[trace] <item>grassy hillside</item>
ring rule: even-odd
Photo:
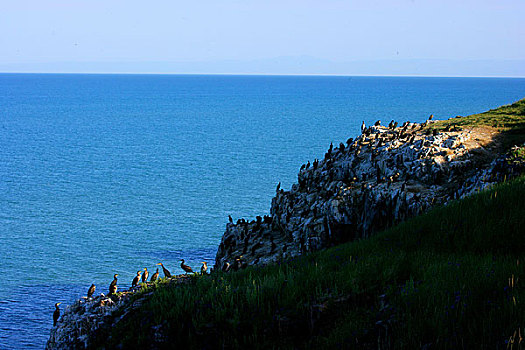
[[[453,118],[446,121],[441,121],[439,122],[441,126],[451,125],[468,126],[488,126],[497,128],[501,131],[515,130],[518,129],[521,131],[525,130],[525,122],[524,118],[525,114],[525,99],[522,99],[512,104],[501,106],[501,107],[481,113],[459,118]]]
[[[522,99],[512,104],[503,106],[485,112],[464,117],[458,117],[447,120],[441,121],[431,124],[430,128],[436,128],[440,130],[455,126],[462,128],[483,127],[488,127],[500,133],[499,140],[505,148],[517,144],[521,144],[525,142],[525,99]]]
[[[169,343],[178,348],[322,348],[415,348],[438,349],[504,348],[525,333],[525,292],[522,281],[525,276],[525,175],[488,191],[434,210],[366,240],[354,242],[264,268],[252,267],[236,273],[196,276],[190,284],[175,286],[161,283],[155,286],[156,291],[139,308],[112,330],[110,347],[122,342],[125,348],[145,347],[152,342],[151,328],[160,325],[157,335],[167,348]]]

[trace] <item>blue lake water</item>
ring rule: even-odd
[[[361,122],[372,123],[376,120],[423,121],[432,113],[438,119],[484,111],[525,97],[525,79],[465,78],[327,77],[127,75],[70,75],[0,74],[0,259],[3,277],[0,286],[0,349],[43,348],[49,334],[55,302],[70,303],[85,294],[91,283],[97,284],[97,292],[105,293],[114,273],[119,273],[119,286],[129,285],[137,270],[147,267],[151,271],[160,260],[173,272],[181,273],[178,259],[184,258],[196,269],[203,260],[212,263],[229,214],[235,219],[268,213],[277,182],[288,188],[294,183],[301,164],[323,156],[330,143],[336,144],[358,134]]]

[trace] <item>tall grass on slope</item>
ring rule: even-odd
[[[161,348],[239,348],[282,349],[291,348],[474,349],[519,349],[520,335],[525,335],[525,290],[523,286],[525,255],[525,175],[492,189],[436,209],[368,239],[346,244],[268,267],[252,267],[235,273],[198,276],[188,285],[159,287],[139,309],[117,324],[109,341],[99,345],[110,349],[120,343],[126,348],[147,348],[156,338]]]

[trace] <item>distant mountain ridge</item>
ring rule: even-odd
[[[334,61],[305,56],[286,56],[265,59],[249,60],[183,61],[121,62],[116,61],[98,62],[26,62],[0,63],[0,72],[13,73],[156,73],[179,74],[256,74],[293,75],[363,75],[386,76],[435,76],[458,77],[525,77],[525,59],[508,60],[486,59],[464,60],[436,59],[391,59],[344,61]]]

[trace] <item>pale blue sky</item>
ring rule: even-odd
[[[174,1],[87,0],[83,1],[2,0],[0,15],[0,71],[106,71],[227,73],[235,69],[259,73],[352,73],[352,69],[372,71],[367,74],[384,74],[383,70],[400,70],[400,74],[418,63],[418,73],[425,74],[425,70],[439,69],[442,65],[469,67],[469,62],[479,70],[504,69],[507,75],[524,76],[525,50],[525,0],[483,0],[399,1],[373,0],[369,1],[293,0],[237,1],[230,0]],[[455,68],[459,76],[464,68]]]

